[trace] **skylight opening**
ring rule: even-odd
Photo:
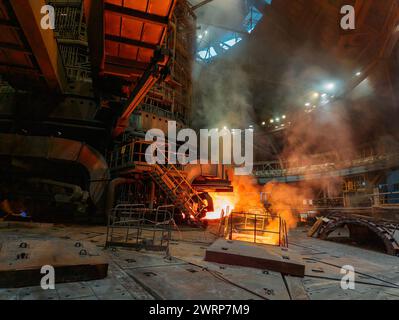
[[[197,36],[197,42],[199,51],[197,53],[197,61],[207,62],[211,59],[229,50],[244,39],[240,32],[228,32],[224,33],[216,27],[205,26],[201,26],[201,32]],[[243,33],[251,33],[264,16],[255,6],[247,6],[248,12],[242,23],[242,29]],[[273,0],[264,0],[267,5],[271,4]]]
[[[197,53],[199,57],[203,60],[208,60],[218,55],[214,47],[213,46],[206,49],[207,50],[202,50]]]
[[[254,30],[256,26],[259,22],[262,19],[263,15],[260,11],[253,6],[251,6],[248,15],[245,17],[243,25],[247,31],[249,33],[250,33]]]
[[[238,43],[243,39],[241,38],[237,37],[239,38],[235,38],[225,41],[224,44],[229,45],[227,46],[232,47]]]
[[[224,43],[220,43],[220,48],[221,46],[224,50],[228,50],[231,48],[229,46]]]

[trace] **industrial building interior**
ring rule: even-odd
[[[0,0],[0,300],[399,300],[399,0]],[[201,133],[204,129],[228,132],[244,144],[239,151],[253,151],[252,172],[245,175],[235,173],[243,165],[221,161],[174,163],[171,157],[185,158],[184,140],[171,136],[172,125],[176,131]],[[156,156],[164,156],[164,163],[149,163],[147,153],[155,140]],[[166,133],[166,139],[147,140],[153,129]],[[218,136],[219,146],[211,151],[226,151],[225,138]],[[44,265],[53,270],[53,278],[43,271]]]

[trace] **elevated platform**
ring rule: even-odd
[[[113,0],[87,0],[85,3],[85,11],[88,22],[89,44],[92,57],[93,68],[101,75],[107,75],[121,77],[136,81],[142,76],[150,64],[152,58],[157,47],[162,45],[166,35],[169,21],[176,4],[176,0],[164,0],[160,1],[140,0],[131,1]]]
[[[399,153],[394,153],[383,155],[344,161],[337,163],[331,163],[317,164],[299,167],[287,168],[283,168],[278,161],[263,162],[254,164],[254,176],[258,179],[259,183],[264,184],[271,181],[285,182],[286,183],[310,180],[315,180],[332,177],[342,177],[361,174],[394,168],[398,166],[399,157]]]

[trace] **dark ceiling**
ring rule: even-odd
[[[198,93],[196,103],[198,125],[217,125],[230,121],[232,126],[247,126],[252,123],[256,125],[282,114],[302,112],[310,92],[322,92],[321,88],[326,81],[333,81],[336,85],[336,97],[351,97],[351,104],[358,100],[363,109],[377,101],[383,101],[382,109],[388,111],[398,106],[398,75],[399,1],[395,0],[357,0],[273,0],[272,4],[265,9],[263,18],[252,34],[225,55],[218,58],[202,69],[202,73],[197,82]],[[354,5],[356,13],[356,29],[347,31],[340,28],[341,7],[348,4]],[[368,102],[360,99],[352,90],[362,91],[366,83]],[[217,105],[223,111],[212,114],[212,105]],[[230,113],[241,114],[237,117],[228,118]]]

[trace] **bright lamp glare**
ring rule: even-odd
[[[329,90],[333,90],[335,88],[335,84],[333,83],[327,83],[325,86],[326,89]]]

